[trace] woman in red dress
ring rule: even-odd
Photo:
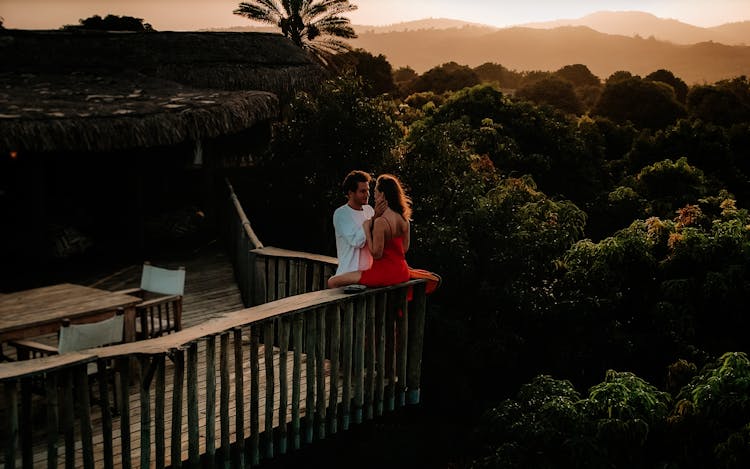
[[[376,203],[384,200],[387,205],[385,212],[379,217],[365,221],[363,225],[366,236],[366,244],[373,256],[373,263],[370,269],[363,271],[356,271],[333,276],[328,281],[329,289],[352,284],[359,284],[371,287],[378,287],[397,284],[407,281],[410,277],[409,268],[405,259],[405,253],[409,250],[410,232],[411,200],[406,195],[400,181],[394,176],[387,173],[378,177],[375,186],[375,199]]]

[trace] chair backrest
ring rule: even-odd
[[[64,324],[60,329],[58,344],[58,352],[62,353],[91,348],[123,342],[124,318],[123,312],[119,312],[111,318],[99,322],[86,324]]]
[[[184,266],[177,269],[168,269],[154,266],[149,263],[144,263],[142,272],[140,288],[149,292],[170,295],[184,295],[185,274]]]

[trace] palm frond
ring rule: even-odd
[[[253,0],[254,3],[242,2],[239,4],[238,8],[233,11],[234,14],[245,17],[249,19],[261,22],[273,24],[277,24],[283,15],[272,0]]]
[[[311,5],[308,13],[310,17],[315,17],[324,14],[328,16],[332,15],[336,15],[357,10],[357,6],[349,3],[348,0],[328,0]]]

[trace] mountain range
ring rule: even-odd
[[[395,69],[408,66],[420,73],[438,65],[452,61],[473,67],[486,62],[494,62],[516,71],[539,70],[556,70],[565,65],[581,63],[602,79],[619,70],[625,70],[638,75],[645,75],[661,68],[668,69],[688,83],[711,83],[723,79],[750,74],[750,20],[705,28],[636,11],[615,12],[598,12],[576,19],[564,19],[542,23],[532,23],[504,28],[443,18],[431,18],[383,26],[353,25],[359,37],[348,42],[355,48],[362,48],[376,55],[383,54]],[[235,30],[279,31],[275,28],[231,28]]]

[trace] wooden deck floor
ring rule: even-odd
[[[194,258],[178,264],[186,267],[186,288],[183,304],[183,326],[187,328],[224,313],[244,308],[228,257],[218,249],[209,249]],[[139,388],[137,384],[130,387],[131,453],[133,465],[138,465],[141,457],[140,404]],[[138,286],[141,266],[131,265],[91,283],[89,285],[112,290]],[[34,467],[44,467],[47,455],[46,438],[41,434],[44,430],[44,416],[40,415],[39,429],[34,428],[40,437],[34,440],[40,443],[34,446]],[[97,456],[96,467],[102,467],[103,447],[100,409],[94,405],[93,412],[94,441]],[[166,384],[165,427],[169,435],[173,390],[173,365],[166,359]],[[265,426],[265,364],[263,351],[260,350],[260,380],[259,427],[262,431]],[[199,402],[205,402],[206,388],[205,343],[201,342],[199,346]],[[182,425],[182,459],[186,460],[188,447],[187,384],[183,390]],[[230,382],[230,441],[234,444],[236,437],[234,382]],[[306,356],[302,356],[300,414],[304,417],[306,406]],[[115,461],[119,461],[121,456],[120,418],[116,417],[113,428]],[[200,412],[200,453],[204,453],[206,449],[206,418],[207,410],[204,405]],[[278,370],[275,375],[274,412],[274,428],[279,425],[279,381]],[[151,464],[153,468],[155,450],[154,433],[154,396],[151,392]],[[250,434],[250,403],[244,401],[245,426],[244,433],[246,439]],[[245,359],[243,365],[246,394],[251,381],[249,360]],[[64,442],[61,435],[58,448],[58,462],[60,467],[65,467]],[[287,355],[288,382],[292,382],[292,354]],[[288,395],[287,421],[291,419],[292,392],[290,387]],[[220,448],[221,430],[217,421],[215,447]],[[167,465],[170,464],[170,443],[168,435],[165,444]],[[76,467],[82,467],[82,454],[80,446],[76,452]],[[216,372],[216,396],[220,395],[221,390],[218,366]],[[274,369],[279,370],[279,352],[274,350]],[[330,395],[330,376],[326,368],[326,395]],[[229,352],[229,368],[234,368],[234,353]],[[219,400],[217,399],[215,415],[219,415]],[[340,390],[343,384],[338,378],[337,386]],[[338,394],[340,403],[342,393],[341,389]],[[230,336],[230,351],[233,345]],[[220,346],[217,342],[217,355]]]

